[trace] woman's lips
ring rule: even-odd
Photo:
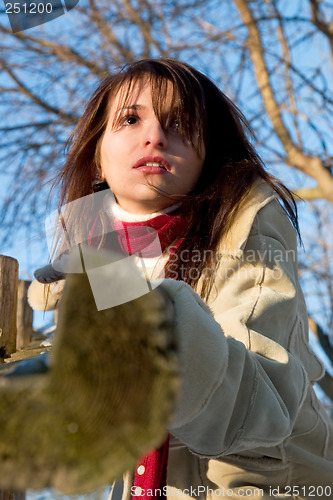
[[[149,165],[151,164],[145,164],[147,165],[142,165],[138,167],[136,167],[136,170],[148,174],[167,174],[167,170],[164,167],[160,166],[157,164]]]
[[[155,174],[163,174],[169,172],[171,169],[169,164],[164,158],[158,157],[143,157],[135,164],[134,168],[144,173]]]

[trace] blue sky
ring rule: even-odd
[[[48,253],[43,225],[30,229],[23,226],[15,236],[15,241],[12,247],[1,244],[0,249],[1,253],[15,257],[19,262],[19,271],[21,279],[32,279],[34,269],[48,262]],[[302,185],[313,185],[316,183],[310,178],[305,178],[300,174],[279,164],[271,165],[268,151],[263,148],[261,152],[268,165],[269,169],[285,182],[292,188]],[[306,51],[295,46],[295,57],[307,68],[315,67],[316,55],[318,51],[322,54],[327,52],[327,42],[324,37],[317,36],[313,39],[309,40]],[[259,101],[254,97],[255,83],[248,74],[248,79],[239,85],[243,87],[242,110],[249,119],[258,113]],[[58,33],[60,37],[62,32],[68,34],[72,28],[72,21],[75,25],[75,7],[71,12],[43,26],[47,33]],[[304,234],[310,234],[309,227],[313,226],[313,213],[311,207],[300,203],[300,216],[301,228]],[[230,46],[225,54],[225,49],[221,50],[221,57],[228,58],[229,72],[236,80],[238,75],[234,72],[239,61],[233,55]],[[217,10],[207,12],[206,20],[213,23],[218,22],[222,28],[227,26],[228,21],[221,10],[217,16]],[[291,2],[286,0],[282,2],[284,6],[284,13],[292,16],[299,13],[299,7],[302,2]],[[0,195],[2,196],[11,188],[7,176],[1,175],[0,180]],[[316,141],[315,133],[311,133],[310,126],[306,133],[307,138],[306,145],[309,150],[313,149]],[[323,69],[328,84],[333,88],[331,68],[328,63]],[[56,86],[52,95],[55,104],[62,96]],[[291,23],[288,29],[297,37],[297,29]],[[259,129],[263,125],[261,115],[257,120]],[[75,81],[66,81],[67,85],[78,85]],[[33,28],[26,33],[35,34],[37,29]],[[212,69],[212,74],[216,70],[222,72],[222,67]],[[278,142],[271,142],[272,146],[279,148]],[[225,79],[225,86],[223,90],[228,91],[228,83]],[[199,70],[203,61],[198,60]],[[306,16],[307,12],[301,11],[302,16]],[[191,34],[195,42],[196,33]],[[267,144],[271,141],[271,137],[267,137]],[[1,22],[6,23],[4,16]],[[82,96],[82,104],[86,96]],[[63,159],[59,158],[59,166]],[[329,147],[333,148],[332,140]],[[79,5],[84,6],[84,0]],[[20,60],[21,54],[16,54]],[[330,131],[327,131],[328,140]],[[240,24],[239,30],[243,29]],[[194,60],[189,62],[194,64]],[[305,94],[304,99],[308,98]]]

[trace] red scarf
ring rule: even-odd
[[[143,221],[130,222],[118,220],[111,220],[112,231],[107,234],[103,247],[123,252],[127,255],[139,254],[145,258],[156,257],[160,256],[160,250],[164,251],[174,240],[176,248],[181,242],[180,238],[177,242],[177,236],[186,228],[187,220],[183,215],[161,214],[151,219]],[[96,218],[88,235],[88,246],[95,246],[94,240],[98,218]],[[156,233],[158,235],[159,245],[153,244],[156,239]],[[117,241],[115,241],[115,232]],[[96,246],[99,244],[97,240]]]
[[[182,230],[186,227],[187,221],[184,216],[178,215],[163,214],[146,221],[138,222],[112,221],[112,225],[117,232],[118,242],[122,251],[129,254],[143,254],[146,258],[159,256],[161,250],[165,250],[173,241],[177,241],[177,237]],[[151,245],[156,238],[157,233],[160,245]],[[180,244],[180,239],[176,244]]]
[[[139,254],[145,258],[160,256],[160,250],[165,250],[170,244],[176,240],[176,248],[181,242],[180,238],[177,242],[177,237],[185,228],[187,224],[187,220],[184,216],[172,214],[161,214],[151,219],[140,222],[128,222],[117,220],[112,222],[112,231],[109,236],[112,238],[106,240],[105,247],[114,248],[114,233],[117,232],[117,239],[120,249],[127,254]],[[169,444],[169,435],[165,441],[158,450],[153,450],[148,454],[140,459],[137,465],[134,478],[132,500],[158,500],[164,496],[167,477],[167,468]],[[96,222],[95,222],[89,236],[89,245],[92,244],[93,235]],[[156,237],[156,230],[159,238],[160,245],[151,245]]]

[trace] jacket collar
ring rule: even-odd
[[[278,197],[277,193],[274,191],[272,187],[263,180],[259,178],[253,185],[246,196],[241,205],[230,228],[220,241],[219,247],[219,251],[223,255],[238,258],[242,257],[245,246],[247,241],[257,213],[270,202]]]

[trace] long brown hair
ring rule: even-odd
[[[261,159],[247,137],[252,132],[242,113],[218,87],[204,75],[187,64],[174,59],[162,58],[160,59],[145,59],[127,65],[118,73],[107,78],[98,88],[90,100],[69,141],[69,148],[66,162],[58,178],[61,184],[60,206],[92,193],[92,182],[100,168],[99,145],[107,124],[110,102],[120,89],[123,93],[123,99],[125,103],[131,98],[131,91],[137,82],[145,77],[152,87],[153,107],[162,124],[162,114],[168,83],[172,82],[174,109],[178,110],[176,118],[179,123],[179,133],[197,149],[202,141],[205,145],[206,155],[200,178],[193,191],[183,198],[183,210],[189,220],[185,231],[179,237],[183,239],[173,258],[173,274],[175,271],[174,262],[178,262],[177,266],[182,266],[181,278],[196,289],[201,275],[207,276],[199,293],[206,299],[210,292],[217,263],[215,255],[219,241],[230,227],[240,205],[256,180],[261,177],[277,192],[287,213],[298,233],[298,228],[296,204],[289,190],[278,180],[266,172]],[[184,249],[203,257],[194,264],[197,270],[196,277],[192,276],[193,263],[190,258],[187,263],[182,262],[181,254]],[[170,264],[166,264],[166,275],[171,276]]]

